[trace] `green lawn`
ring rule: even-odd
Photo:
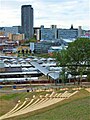
[[[43,113],[38,114],[31,116],[30,116],[26,118],[24,117],[25,118],[16,119],[19,120],[90,120],[90,116],[89,113],[90,115],[89,109],[90,111],[90,105],[89,107],[90,101],[89,103],[90,97],[86,97],[86,98],[81,99],[74,101],[73,101],[69,103],[67,103],[63,105],[57,107],[53,109],[47,111]]]
[[[35,111],[34,112],[19,116],[12,118],[6,119],[9,120],[13,120],[11,119],[16,120],[90,120],[90,93],[85,90],[80,90],[80,92],[79,92],[75,95],[71,97],[71,98],[58,103],[52,106],[50,106],[41,110]],[[13,101],[12,103],[16,101],[12,100],[16,98],[12,96],[14,95],[10,95],[13,97],[9,97],[11,96],[5,98],[5,96],[5,95],[1,97],[0,98],[0,102],[2,99],[2,104],[3,102],[4,101],[8,101],[10,103],[12,101]],[[33,94],[29,93],[25,93],[27,94],[22,93],[21,95],[19,94],[15,97],[20,98],[25,98],[25,97],[30,95],[30,96]],[[6,106],[11,106],[7,104],[7,102],[6,103],[5,102]],[[5,112],[4,110],[3,114]],[[8,98],[10,99],[5,99]]]

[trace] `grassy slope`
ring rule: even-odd
[[[90,107],[89,105],[90,101],[89,103],[90,97],[90,93],[86,92],[88,91],[82,90],[80,92],[69,99],[66,100],[56,104],[56,105],[51,106],[47,108],[41,109],[43,110],[36,111],[32,113],[30,113],[20,116],[8,119],[9,120],[13,120],[11,119],[16,120],[89,120],[89,111]]]
[[[86,98],[77,100],[77,101],[70,102],[70,103],[62,105],[63,106],[59,106],[51,110],[49,110],[43,113],[35,115],[30,117],[18,119],[21,120],[89,120],[89,109],[90,111],[89,105],[89,101],[90,97],[88,97]]]
[[[42,94],[42,93],[43,92],[35,93],[37,92],[29,93],[31,92],[27,93],[23,92],[25,93],[5,93],[7,94],[3,93],[0,93],[0,116],[6,113],[12,109],[16,104],[18,100],[21,100],[22,103],[25,99],[26,98],[32,98],[33,95],[39,96],[38,95]],[[44,94],[46,94],[46,92],[43,93]]]

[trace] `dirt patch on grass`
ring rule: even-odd
[[[13,100],[9,101],[5,100],[0,100],[0,116],[6,113],[12,109],[15,105],[16,104]]]

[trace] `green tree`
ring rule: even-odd
[[[64,49],[59,52],[55,54],[57,55],[55,55],[58,62],[58,65],[61,66],[65,66],[68,61],[68,56],[67,58],[68,55],[67,50]]]
[[[25,41],[25,43],[36,42],[36,38],[34,36],[33,38],[29,38],[31,39]]]
[[[84,38],[78,38],[78,39],[68,45],[68,48],[65,50],[63,50],[56,54],[56,56],[58,63],[59,66],[63,66],[63,67],[67,66],[69,71],[73,74],[71,75],[77,76],[75,75],[80,75],[80,80],[81,82],[82,76],[85,72],[87,68],[90,68],[90,39]],[[89,70],[88,72],[88,76],[90,73],[90,69],[88,69]]]
[[[69,60],[70,62],[76,65],[89,65],[90,63],[90,40],[88,39],[83,38],[85,39],[81,38],[80,38],[75,41],[69,44],[68,48],[67,48]]]
[[[60,73],[60,78],[63,84],[67,83],[66,82],[67,76],[66,72],[67,72],[66,64],[68,63],[68,56],[67,58],[68,53],[67,55],[67,50],[63,49],[63,50],[59,52],[55,52],[54,54],[54,58],[55,56],[57,61],[58,61],[58,66],[61,66],[62,67],[62,71]]]
[[[22,51],[23,56],[24,56],[24,52],[25,52],[23,48]]]
[[[65,84],[67,81],[67,74],[66,69],[63,65],[62,70],[60,73],[60,78],[63,84]]]

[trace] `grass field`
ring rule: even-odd
[[[35,111],[34,112],[23,115],[17,117],[6,119],[9,120],[13,120],[11,119],[16,120],[90,120],[90,93],[87,91],[83,89],[75,95],[73,96],[69,99],[67,99],[52,106],[50,106],[41,110]],[[7,94],[9,95],[4,94],[0,94],[0,116],[10,110],[14,107],[18,99],[24,100],[23,99],[26,97],[32,97],[32,93],[16,93],[12,94]],[[42,92],[41,92],[37,94],[42,94]],[[33,93],[36,94],[38,93]]]

